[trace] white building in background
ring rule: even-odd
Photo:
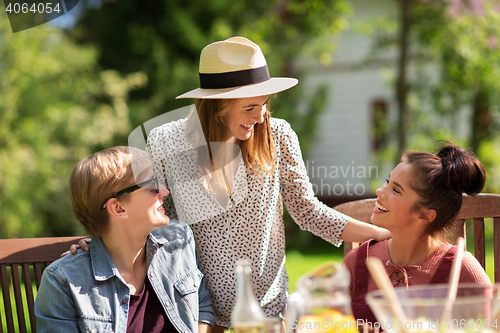
[[[326,110],[321,114],[315,134],[315,139],[310,149],[309,156],[304,157],[311,181],[317,196],[327,203],[333,197],[345,200],[349,197],[365,197],[373,195],[372,184],[387,178],[385,172],[372,163],[376,143],[371,136],[375,125],[374,114],[378,108],[388,119],[395,118],[396,108],[394,93],[383,74],[393,70],[395,74],[397,54],[386,53],[376,64],[368,65],[363,64],[369,56],[374,42],[373,38],[350,31],[343,33],[337,43],[337,47],[330,64],[314,64],[310,66],[310,72],[302,82],[308,91],[314,91],[319,85],[328,84],[328,98]],[[377,17],[397,14],[397,4],[392,0],[351,0],[354,12],[351,21],[351,25]]]
[[[394,89],[391,85],[397,75],[398,54],[396,49],[375,55],[376,61],[365,63],[371,54],[375,40],[373,36],[356,33],[351,30],[344,32],[336,43],[337,49],[331,56],[331,64],[314,63],[305,65],[310,69],[309,73],[301,82],[307,92],[312,93],[319,85],[328,84],[328,99],[326,109],[320,116],[313,143],[310,148],[309,155],[304,157],[308,172],[316,194],[321,200],[330,205],[363,197],[374,197],[374,188],[384,182],[394,165],[388,165],[383,169],[374,164],[375,152],[385,138],[374,138],[374,129],[378,126],[374,116],[376,112],[394,126],[397,116],[397,107]],[[363,22],[388,16],[398,18],[398,2],[394,0],[351,0],[353,11],[351,19],[351,28]],[[455,130],[463,135],[467,135],[470,110],[463,110],[455,121],[459,126]],[[442,123],[444,127],[451,127],[448,120],[438,119],[431,115],[433,122]],[[433,77],[439,73],[435,66],[428,66],[427,71]]]

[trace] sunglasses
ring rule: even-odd
[[[107,201],[112,198],[117,198],[117,197],[129,194],[141,188],[145,188],[154,189],[158,194],[159,192],[159,183],[158,179],[156,175],[154,175],[151,179],[140,183],[129,187],[119,191],[113,196],[106,200],[102,207],[104,210],[106,207]],[[151,184],[154,186],[147,186]]]

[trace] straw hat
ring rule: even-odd
[[[248,39],[243,37],[233,37],[226,40],[215,42],[206,46],[202,51],[200,57],[199,73],[200,81],[200,88],[195,89],[176,97],[177,99],[184,98],[219,99],[244,98],[275,94],[295,86],[299,81],[294,78],[270,78],[266,60],[259,46]]]

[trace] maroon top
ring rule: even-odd
[[[373,323],[377,322],[376,318],[366,302],[365,297],[368,291],[368,280],[370,275],[366,263],[366,259],[368,258],[369,246],[378,243],[374,240],[371,240],[361,245],[357,251],[355,267],[355,278],[353,287],[352,312],[356,320],[361,319],[366,323],[368,322]],[[453,246],[447,251],[430,282],[430,284],[446,283],[451,269],[454,254],[456,250],[456,246]]]
[[[147,277],[142,292],[137,295],[130,295],[130,300],[127,324],[127,333],[136,333],[147,332],[156,333],[177,332],[177,331],[168,318],[163,307],[150,283]]]

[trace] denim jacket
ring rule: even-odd
[[[37,329],[38,333],[49,332],[126,332],[130,294],[130,290],[121,276],[108,253],[100,237],[93,237],[89,253],[80,249],[76,255],[68,255],[54,262],[45,269],[35,303],[35,312],[37,319]],[[215,322],[215,314],[202,274],[198,268],[197,255],[192,231],[188,226],[178,221],[171,220],[168,225],[150,233],[146,242],[148,268],[147,275],[169,319],[179,333],[198,333],[198,322],[204,322],[213,326]]]

